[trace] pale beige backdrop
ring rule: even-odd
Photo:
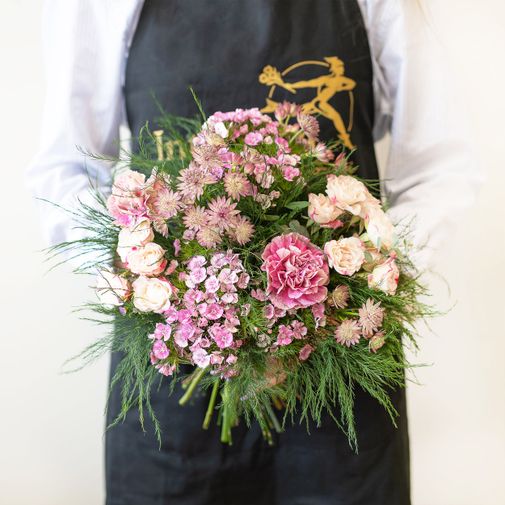
[[[71,310],[89,296],[88,280],[71,276],[66,267],[47,275],[38,250],[43,247],[30,199],[23,186],[23,171],[36,147],[44,89],[39,38],[41,0],[2,0],[0,6],[0,155],[1,170],[0,323],[0,503],[7,505],[100,505],[103,500],[103,417],[107,372],[106,360],[75,375],[59,375],[62,362],[96,337],[98,329],[71,314]],[[432,323],[433,334],[423,330],[422,350],[417,359],[434,365],[417,373],[422,386],[409,387],[409,404],[411,425],[414,505],[503,505],[505,501],[505,318],[504,283],[505,117],[505,40],[504,33],[505,4],[500,0],[425,0],[467,96],[464,105],[467,119],[474,127],[473,137],[468,140],[477,146],[480,160],[489,175],[476,207],[462,219],[462,229],[439,254],[437,268],[453,289],[450,295],[442,280],[431,280],[437,298],[444,307],[457,302],[451,313]]]

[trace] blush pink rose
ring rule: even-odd
[[[378,289],[390,295],[395,294],[398,285],[399,275],[399,269],[393,257],[389,259],[374,268],[371,274],[368,275],[368,284],[370,288]]]
[[[160,245],[153,242],[149,242],[142,247],[134,248],[130,251],[127,257],[128,261],[128,269],[132,272],[136,274],[151,276],[155,276],[161,274],[167,265],[167,261],[164,257],[165,251]]]
[[[333,174],[328,176],[326,192],[332,203],[341,209],[358,216],[361,212],[363,203],[368,200],[371,195],[364,184],[353,176],[345,175],[337,176]]]
[[[387,250],[391,249],[396,243],[397,239],[394,226],[386,213],[379,207],[372,208],[367,213],[365,220],[365,225],[368,237],[373,244],[379,249],[384,248]]]
[[[136,217],[142,216],[146,215],[147,209],[146,203],[147,197],[145,193],[145,175],[135,171],[127,170],[115,178],[112,188],[112,192],[107,201],[107,207],[109,212],[115,219],[117,224],[124,226],[129,226],[134,222]]]
[[[327,285],[329,281],[329,268],[324,253],[304,236],[294,233],[277,236],[267,245],[262,255],[263,263],[261,269],[267,273],[268,286],[267,294],[272,304],[278,308],[285,310],[307,307],[325,300],[327,296]]]
[[[310,218],[315,222],[325,227],[337,227],[342,225],[342,222],[336,219],[344,212],[331,202],[329,197],[321,194],[318,195],[314,194],[309,194],[309,202],[308,213]]]
[[[365,256],[364,252],[365,248],[363,243],[358,237],[349,237],[347,238],[340,238],[338,241],[334,240],[327,242],[324,247],[324,251],[328,258],[329,265],[342,275],[350,276],[357,272],[361,267],[365,260]]]
[[[172,286],[166,279],[158,278],[152,278],[140,276],[132,284],[134,295],[133,304],[140,312],[149,312],[162,313],[170,309],[171,304],[170,299],[173,294],[173,290]]]

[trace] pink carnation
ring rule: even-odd
[[[327,285],[329,281],[329,268],[323,252],[309,241],[305,236],[294,233],[276,237],[267,245],[262,255],[264,262],[261,268],[267,272],[268,286],[267,293],[271,302],[277,307],[285,310],[308,307],[314,304],[323,302],[327,296]]]

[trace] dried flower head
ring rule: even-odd
[[[382,324],[384,315],[384,309],[380,306],[380,302],[374,303],[373,298],[368,298],[366,302],[359,310],[359,324],[361,325],[363,336],[370,338],[374,332],[378,330]]]
[[[339,285],[331,292],[331,301],[337,309],[343,309],[347,307],[350,295],[348,286],[343,285]]]
[[[361,328],[357,320],[350,319],[344,319],[338,327],[335,332],[335,337],[337,342],[348,347],[349,347],[358,343],[360,339]]]
[[[308,114],[302,113],[297,114],[297,120],[300,127],[310,140],[311,139],[316,140],[319,134],[320,128],[318,121],[315,117]]]

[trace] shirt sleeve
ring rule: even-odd
[[[382,179],[383,188],[389,207],[389,214],[400,227],[408,228],[413,244],[413,262],[422,269],[432,266],[434,253],[451,234],[462,217],[462,211],[468,210],[475,202],[478,189],[484,179],[469,140],[468,117],[464,115],[455,80],[449,69],[449,59],[433,25],[418,3],[401,0],[360,0],[366,20],[376,76],[376,115],[375,135],[378,140],[388,129],[391,134],[390,151]]]
[[[79,200],[92,205],[93,199],[90,189],[90,183],[106,193],[109,189],[112,163],[93,159],[82,152],[89,152],[106,157],[117,157],[119,150],[119,129],[123,116],[122,87],[121,83],[124,60],[125,24],[132,11],[130,0],[47,0],[44,7],[42,24],[46,79],[46,93],[39,150],[26,171],[26,182],[34,196],[70,210],[75,209]],[[67,213],[53,205],[38,200],[39,213],[46,241],[50,244],[81,238],[83,231],[77,228]]]

